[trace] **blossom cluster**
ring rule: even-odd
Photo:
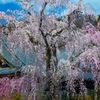
[[[14,79],[10,79],[7,77],[3,77],[5,78],[0,78],[0,97],[4,97],[8,96],[13,93],[20,93],[21,91],[21,84],[20,84],[22,79],[20,78],[16,80]]]
[[[0,78],[0,97],[3,97],[9,95],[9,94],[11,91],[10,81],[9,78],[5,77],[6,78]]]

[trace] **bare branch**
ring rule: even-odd
[[[30,10],[26,10],[22,8],[21,9],[25,11],[30,15],[33,15],[28,11]]]
[[[46,1],[44,5],[44,6],[40,13],[40,20],[39,29],[41,33],[41,34],[43,37],[46,44],[47,48],[49,48],[49,44],[48,43],[45,35],[44,34],[44,33],[41,28],[42,26],[42,15],[46,7],[47,3]]]

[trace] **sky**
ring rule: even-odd
[[[18,2],[17,4],[16,0],[0,0],[0,11],[2,11],[6,12],[8,8],[9,9],[14,10],[16,9],[19,9]],[[90,3],[94,8],[98,15],[100,14],[100,0],[83,0],[84,3]],[[80,0],[71,0],[72,2],[76,3]]]

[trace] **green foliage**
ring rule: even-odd
[[[98,15],[97,24],[100,20],[100,15]]]
[[[78,94],[75,94],[73,98],[73,100],[78,100],[79,96]]]
[[[45,91],[41,88],[38,88],[37,92],[39,93],[39,98],[37,93],[37,97],[38,99],[36,100],[47,100],[47,95],[45,95]]]
[[[21,95],[21,93],[16,93],[18,94],[12,94],[6,97],[2,98],[0,98],[0,100],[22,100]],[[27,99],[26,98],[26,100],[27,100]]]
[[[62,95],[61,94],[61,98],[57,100],[94,100],[94,92],[96,91],[93,90],[88,91],[88,94],[86,95],[79,96],[79,94],[75,94],[72,98],[70,95],[70,91],[69,93],[69,97],[67,97],[67,93],[66,93]],[[1,98],[0,100],[22,100],[21,95],[21,93],[16,93],[18,94],[9,95],[9,96],[5,98]],[[37,93],[37,96],[39,96],[36,100],[48,100],[47,97],[47,95],[45,95],[45,91],[43,89],[39,88],[38,89],[39,95]],[[98,91],[98,99],[96,100],[100,100],[100,94]],[[100,88],[97,89],[100,91]],[[28,97],[25,99],[28,100]]]
[[[87,94],[93,98],[94,96],[94,90],[90,90],[90,92],[89,90]]]
[[[98,15],[98,20],[97,18],[96,25],[94,26],[98,26],[97,25],[100,20],[100,15]]]
[[[64,95],[61,95],[61,100],[66,100],[67,95],[66,94],[62,94]]]
[[[17,93],[14,98],[14,100],[22,100],[21,95],[21,93]]]

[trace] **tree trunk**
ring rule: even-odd
[[[55,58],[54,62],[55,72],[57,72],[58,68],[58,64],[57,53],[57,49],[55,45],[54,44],[53,51],[53,55]]]
[[[51,49],[50,46],[47,50],[46,57],[46,71],[47,73],[50,69],[50,65],[51,55]]]
[[[59,99],[58,96],[59,98],[58,93],[58,85],[56,83],[52,82],[50,82],[50,87],[49,91],[50,95],[50,100],[59,100]]]
[[[56,73],[57,72],[58,60],[57,58],[54,62],[54,66],[50,65],[51,55],[51,48],[48,48],[47,51],[46,57],[47,55],[46,62],[46,74],[47,86],[48,84],[47,88],[49,88],[49,92],[50,98],[49,96],[50,100],[58,100],[58,91],[57,78],[56,80],[54,75],[53,77],[53,73]],[[56,48],[53,53],[53,56],[56,57]],[[55,70],[54,72],[54,68],[55,66]],[[51,69],[51,67],[52,67],[52,68]],[[49,79],[49,80],[48,81],[48,79]]]
[[[58,86],[57,83],[55,87],[54,85],[54,95],[55,99],[53,100],[59,100],[58,91]]]

